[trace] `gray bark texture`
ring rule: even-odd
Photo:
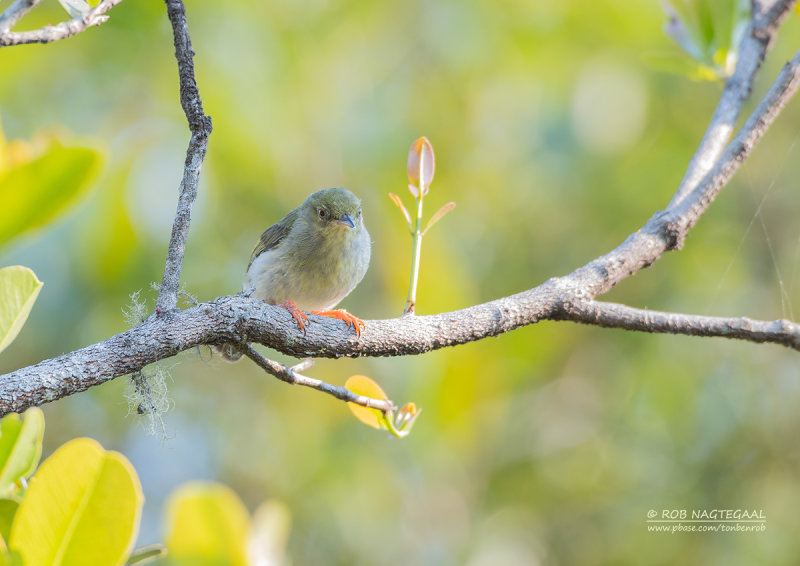
[[[405,316],[397,319],[368,321],[358,339],[343,322],[312,315],[306,333],[299,331],[288,311],[242,295],[221,297],[185,310],[176,309],[181,263],[200,170],[212,124],[203,111],[194,77],[191,48],[183,4],[178,0],[165,0],[174,31],[181,90],[181,102],[192,131],[166,265],[155,313],[137,327],[85,348],[0,376],[0,413],[18,411],[79,392],[199,345],[237,344],[264,370],[285,381],[313,387],[348,401],[388,410],[392,402],[348,396],[348,391],[296,374],[297,367],[289,368],[260,356],[246,344],[258,343],[296,357],[391,356],[412,355],[495,336],[542,320],[565,321],[645,332],[733,338],[759,343],[768,342],[800,350],[800,325],[789,320],[763,321],[650,311],[594,300],[624,279],[657,261],[665,252],[681,248],[688,233],[744,161],[800,85],[800,52],[784,66],[771,88],[735,136],[731,139],[741,108],[749,96],[754,78],[782,20],[796,1],[754,2],[750,30],[741,45],[736,71],[728,81],[704,137],[669,205],[613,250],[566,275],[550,279],[524,292],[460,310],[429,316]]]

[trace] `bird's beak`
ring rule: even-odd
[[[337,219],[337,221],[352,228],[356,228],[354,222],[352,218],[349,214],[344,214],[344,215]]]

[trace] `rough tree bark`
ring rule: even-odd
[[[544,320],[561,320],[637,331],[720,337],[778,344],[800,351],[800,325],[789,320],[760,321],[652,311],[594,300],[624,279],[657,261],[667,251],[681,249],[688,233],[744,161],[800,85],[800,52],[783,68],[766,96],[731,141],[740,110],[749,96],[754,78],[781,22],[797,0],[754,1],[750,27],[740,47],[737,68],[727,83],[706,133],[669,205],[613,250],[570,273],[514,295],[453,312],[429,316],[408,316],[396,319],[368,321],[358,340],[342,322],[316,316],[305,334],[299,331],[287,311],[241,295],[221,297],[185,310],[176,309],[181,263],[199,172],[212,124],[203,112],[194,78],[191,47],[182,1],[165,0],[173,27],[181,84],[181,100],[192,132],[162,286],[155,313],[135,328],[79,350],[0,376],[0,413],[21,410],[79,392],[109,380],[127,374],[201,344],[258,343],[297,357],[390,356],[417,354],[486,338]],[[387,410],[393,405],[389,400],[372,400],[300,375],[298,371],[254,354],[251,358],[268,372],[285,381],[310,386],[342,399]]]

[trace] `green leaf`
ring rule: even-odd
[[[160,544],[153,544],[135,549],[128,558],[126,564],[130,565],[135,564],[144,564],[152,562],[164,557],[168,555],[166,548]]]
[[[0,269],[0,352],[5,349],[18,334],[26,320],[43,284],[29,268],[21,266],[11,266]]]
[[[94,149],[79,147],[65,147],[53,139],[44,152],[31,160],[16,162],[14,166],[0,174],[0,248],[15,237],[32,231],[45,225],[84,195],[99,170],[102,155]]]
[[[130,462],[118,452],[106,451],[93,439],[80,438],[66,443],[45,461],[33,477],[13,523],[9,543],[11,549],[20,553],[26,565],[81,566],[92,564],[113,566],[123,564],[131,550],[137,534],[143,498],[138,478]]]
[[[0,538],[0,566],[23,566],[22,560],[19,554],[15,552],[9,552],[6,547],[5,542]]]
[[[642,56],[644,63],[656,70],[684,76],[694,81],[719,81],[723,76],[718,68],[706,65],[678,53],[664,53],[647,53]]]
[[[19,505],[18,501],[12,499],[2,498],[0,501],[0,538],[1,536],[3,541],[9,539],[11,527],[15,515]]]
[[[21,478],[27,477],[35,470],[41,456],[44,427],[44,417],[42,411],[35,407],[27,410],[22,417],[16,413],[12,413],[4,417],[0,423],[0,496],[4,497],[13,494],[16,490]]]
[[[685,52],[700,64],[701,78],[714,80],[714,75],[718,79],[730,76],[735,69],[739,45],[750,19],[750,0],[669,0],[662,4],[669,19],[665,30]]]
[[[203,566],[247,566],[246,551],[246,542],[250,524],[250,519],[247,510],[239,498],[230,488],[217,483],[193,482],[180,487],[171,495],[167,504],[167,533],[165,539],[171,563],[182,565]]]

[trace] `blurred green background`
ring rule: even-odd
[[[160,541],[164,499],[188,479],[216,479],[231,486],[252,510],[267,497],[286,502],[294,517],[288,551],[292,564],[530,565],[535,564],[791,564],[800,552],[798,507],[800,368],[798,354],[777,346],[643,334],[545,322],[493,339],[417,357],[321,361],[308,374],[339,384],[354,372],[370,375],[399,403],[412,400],[424,409],[411,436],[399,441],[357,423],[344,404],[318,393],[281,384],[246,361],[230,366],[200,350],[165,361],[172,409],[165,417],[167,438],[148,435],[127,409],[125,377],[46,406],[45,454],[75,436],[90,436],[128,456],[138,470],[147,499],[139,543]],[[437,173],[425,206],[428,214],[451,199],[459,205],[424,238],[418,308],[420,315],[456,309],[523,290],[570,271],[615,246],[670,200],[713,110],[722,86],[662,72],[647,65],[647,55],[681,52],[661,30],[666,19],[657,1],[413,1],[247,1],[227,3],[187,1],[200,92],[214,125],[186,252],[182,281],[200,301],[238,291],[253,243],[261,232],[319,187],[346,186],[361,197],[374,247],[371,271],[343,306],[364,318],[391,318],[403,312],[411,242],[387,192],[399,193],[407,202],[405,163],[408,145],[425,134],[436,149]],[[0,374],[96,342],[126,328],[121,311],[139,288],[153,309],[152,281],[160,281],[189,132],[179,102],[171,29],[161,1],[129,1],[113,9],[109,23],[61,43],[0,49],[0,117],[7,138],[31,139],[41,131],[55,132],[64,143],[97,147],[106,155],[103,171],[88,196],[55,224],[0,250],[0,265],[29,265],[46,284],[25,328],[0,359]],[[690,235],[682,252],[669,254],[604,297],[638,307],[762,319],[793,317],[800,306],[799,102],[794,101]],[[649,509],[745,509],[763,509],[768,519],[764,533],[669,534],[646,531]],[[745,109],[748,113],[800,42],[800,23],[794,14],[785,23]],[[46,1],[23,22],[25,30],[64,19],[58,3]]]

